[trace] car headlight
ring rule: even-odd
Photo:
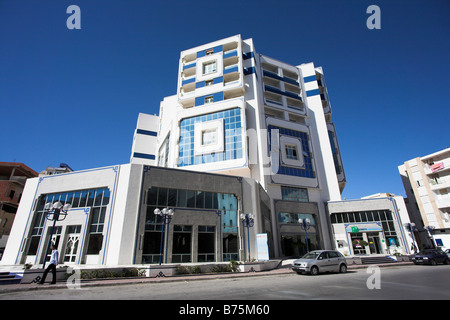
[[[428,259],[428,257],[423,257],[423,259]]]

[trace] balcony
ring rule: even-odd
[[[436,204],[439,209],[450,208],[450,194],[445,194],[447,195],[440,195],[436,196]]]
[[[437,174],[437,173],[446,172],[448,173],[450,169],[450,158],[447,158],[443,160],[435,160],[434,165],[424,164],[424,171],[426,175]]]
[[[429,181],[430,183],[430,188],[432,191],[436,191],[444,189],[450,188],[450,176],[446,176],[445,178],[437,178]]]

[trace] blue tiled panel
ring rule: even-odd
[[[288,175],[302,177],[311,178],[315,178],[315,173],[312,167],[312,163],[311,154],[308,142],[308,135],[303,132],[285,128],[269,125],[269,136],[271,137],[272,130],[277,129],[279,130],[279,134],[293,137],[300,138],[302,146],[303,151],[304,163],[305,163],[304,168],[299,168],[286,166],[282,166],[280,161],[280,163],[278,174]]]
[[[195,117],[183,119],[180,125],[180,137],[179,146],[180,146],[178,167],[216,162],[228,160],[239,159],[243,157],[242,131],[241,124],[242,122],[241,113],[239,108],[235,108],[227,110]],[[214,154],[194,155],[194,133],[195,123],[204,122],[217,119],[223,119],[224,127],[224,152],[218,152]]]

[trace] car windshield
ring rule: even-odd
[[[428,249],[429,250],[423,250],[418,253],[418,255],[429,255],[431,254],[438,253],[434,251],[436,250],[432,250]]]
[[[301,258],[304,259],[315,259],[319,256],[321,252],[310,252],[306,254]]]

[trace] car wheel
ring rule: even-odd
[[[432,266],[433,265],[434,266],[438,264],[436,262],[433,258],[430,262]]]
[[[312,268],[311,266],[310,273],[312,275],[317,275],[319,272],[319,270],[317,266],[313,266]]]
[[[347,266],[345,264],[341,264],[339,270],[340,273],[345,273],[347,270]]]
[[[449,265],[450,263],[450,259],[446,258],[448,259],[444,260],[444,264]]]

